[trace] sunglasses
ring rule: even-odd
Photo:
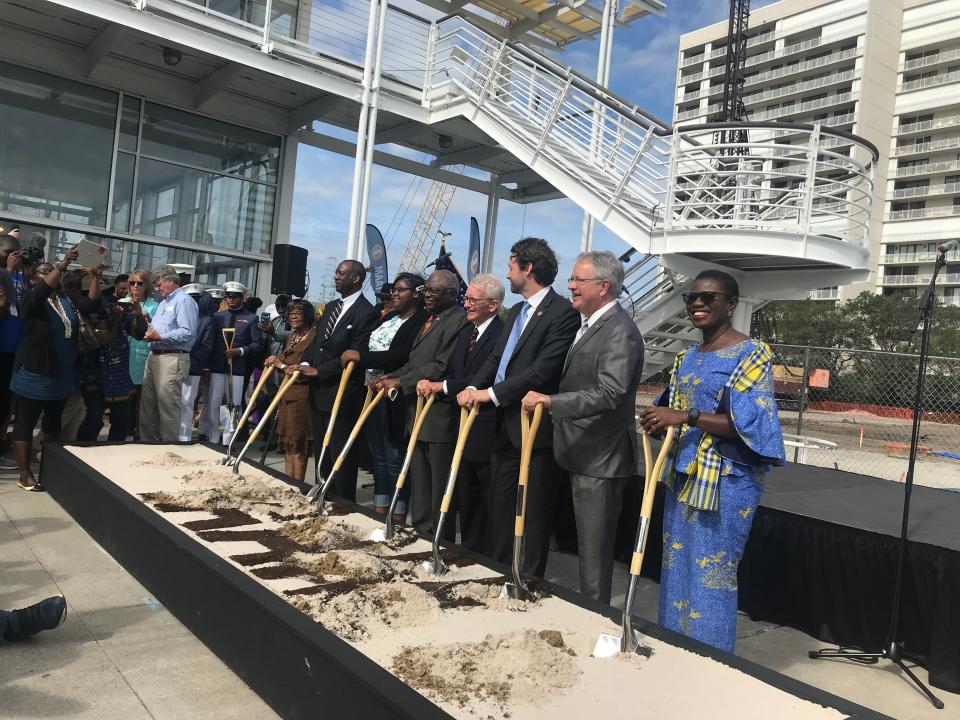
[[[146,283],[143,281],[130,280],[128,284],[131,286],[142,286]]]
[[[722,293],[710,291],[705,291],[701,292],[688,292],[682,293],[682,297],[686,306],[691,306],[699,300],[706,305],[712,304],[718,296],[730,297],[726,293]]]

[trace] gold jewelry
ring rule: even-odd
[[[64,337],[69,339],[72,335],[72,324],[64,309],[59,295],[55,295],[52,297],[48,298],[48,302],[63,322],[64,328]]]

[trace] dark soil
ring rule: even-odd
[[[239,510],[230,508],[208,510],[210,513],[216,515],[216,519],[191,521],[182,524],[182,526],[195,532],[207,531],[224,528],[229,528],[248,525],[260,524],[260,521],[245,513]]]
[[[441,559],[448,565],[462,568],[472,566],[478,564],[476,561],[454,550],[442,548],[440,552]],[[400,561],[418,563],[428,560],[432,561],[433,557],[432,551],[421,551],[423,552],[410,553],[393,556],[387,559],[391,561]]]
[[[141,499],[146,502],[153,504],[154,508],[160,512],[165,513],[190,512],[196,511],[203,508],[186,506],[166,501],[166,498],[172,498],[169,494],[162,492],[153,492],[149,493],[144,493],[140,494]]]
[[[249,571],[257,577],[267,580],[295,577],[302,575],[304,571],[298,565],[285,563],[278,565],[272,565],[267,567],[257,568],[253,568]]]
[[[346,594],[361,587],[379,584],[381,580],[377,578],[344,578],[346,579],[323,583],[306,588],[284,591],[284,595],[290,596],[301,595],[309,595],[325,593],[332,595],[341,595]]]

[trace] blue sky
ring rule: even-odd
[[[729,4],[723,0],[668,0],[665,17],[646,17],[615,33],[610,86],[616,93],[669,122],[671,118],[679,35],[725,19]],[[309,268],[312,280],[310,297],[317,300],[325,276],[333,271],[327,257],[341,258],[345,250],[353,160],[301,144],[298,155],[290,242],[309,249]],[[579,247],[582,212],[573,202],[563,199],[524,206],[502,201],[500,207],[493,273],[504,276],[510,244],[526,234],[547,238],[560,258],[559,280],[568,276]],[[429,181],[374,165],[367,221],[378,226],[387,240],[390,272],[392,277],[412,229]],[[446,242],[460,268],[465,266],[470,216],[477,217],[483,230],[487,196],[458,188],[442,229],[453,234]],[[558,59],[591,77],[595,76],[598,41],[580,41],[563,52]],[[595,233],[594,249],[608,249],[620,255],[629,245],[598,223]],[[753,8],[770,4],[770,0],[753,0]],[[410,206],[404,215],[404,197]],[[507,298],[508,306],[517,298]]]

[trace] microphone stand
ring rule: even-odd
[[[903,592],[903,577],[907,551],[910,504],[923,408],[923,393],[929,353],[929,342],[935,293],[935,284],[939,273],[946,263],[945,250],[941,249],[938,255],[932,277],[918,305],[922,327],[919,363],[913,406],[913,418],[908,467],[905,479],[901,529],[897,567],[890,622],[885,645],[882,649],[876,652],[852,651],[841,648],[809,651],[810,659],[837,658],[869,663],[874,663],[881,659],[886,659],[897,665],[923,693],[937,709],[944,709],[944,703],[905,665],[902,655],[904,644],[899,638],[901,605]]]

